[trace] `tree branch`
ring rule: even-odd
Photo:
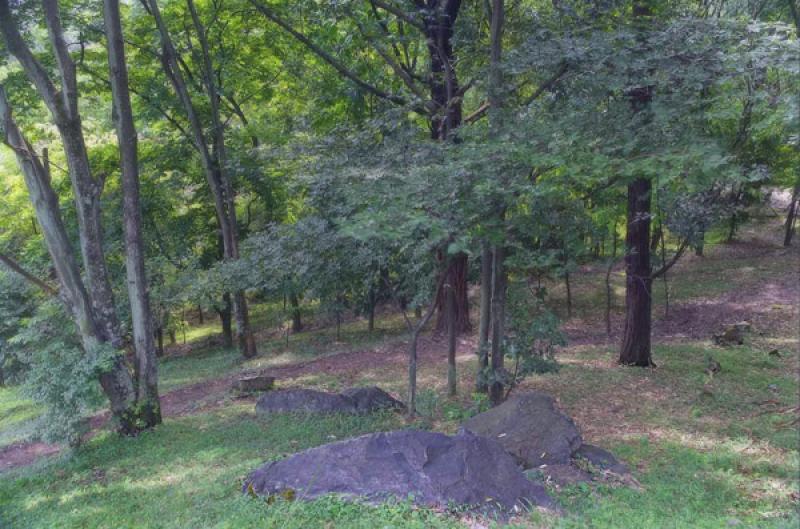
[[[258,0],[248,0],[261,14],[276,24],[281,27],[331,66],[344,77],[350,80],[363,89],[379,97],[400,105],[406,104],[406,100],[399,96],[384,91],[370,84],[363,80],[350,69],[345,66],[334,57],[312,41],[306,36],[295,29],[286,21],[280,17],[272,10]]]
[[[681,243],[678,249],[671,259],[667,262],[660,268],[651,274],[650,277],[651,279],[655,279],[666,273],[674,264],[676,264],[687,248],[689,244],[689,239],[685,238]]]
[[[58,290],[41,279],[26,270],[15,260],[6,254],[0,253],[0,262],[2,263],[11,270],[39,288],[49,295],[54,296],[58,296]]]

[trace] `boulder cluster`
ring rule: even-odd
[[[536,507],[554,511],[558,509],[545,488],[545,483],[564,485],[593,479],[593,473],[625,475],[629,469],[605,449],[583,443],[575,422],[558,409],[553,398],[541,392],[519,393],[503,404],[468,419],[456,435],[416,430],[373,433],[303,451],[280,460],[267,463],[250,474],[243,485],[244,492],[257,496],[311,499],[330,493],[370,501],[380,501],[389,498],[412,499],[417,504],[446,509],[457,506],[479,512],[506,514]],[[257,402],[256,409],[261,416],[277,413],[329,413],[362,414],[388,409],[403,410],[403,404],[378,387],[353,388],[337,394],[304,389],[289,389],[265,393]]]

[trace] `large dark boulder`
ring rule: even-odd
[[[510,512],[529,506],[556,508],[542,485],[526,478],[514,461],[497,442],[466,432],[453,436],[425,431],[403,430],[394,432],[370,434],[310,449],[278,461],[268,463],[250,474],[243,485],[243,492],[267,497],[280,496],[306,500],[333,493],[369,501],[379,501],[393,497],[401,499],[412,498],[416,504],[442,508],[455,504],[481,511]]]
[[[256,412],[263,414],[296,412],[309,413],[355,413],[355,406],[351,399],[335,394],[307,389],[286,389],[266,393],[259,398],[256,405]]]
[[[289,389],[271,392],[264,395],[259,399],[256,405],[256,411],[262,414],[295,412],[310,413],[332,413],[365,414],[384,409],[404,409],[403,403],[395,399],[378,387],[351,388],[339,394],[330,393],[307,389]]]
[[[463,424],[464,428],[476,434],[496,439],[525,469],[538,467],[542,465],[569,464],[572,455],[581,445],[581,437],[574,421],[557,409],[553,398],[543,393],[529,392],[516,395],[501,405],[473,417]]]

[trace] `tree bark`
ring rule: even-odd
[[[124,50],[124,41],[120,19],[119,0],[104,0],[104,21],[107,41],[109,69],[115,122],[119,146],[123,201],[123,222],[126,251],[126,272],[136,361],[135,365],[137,400],[141,420],[146,428],[162,423],[157,381],[157,365],[152,318],[144,260],[144,247],[141,231],[141,216],[137,140],[128,87],[128,76]]]
[[[38,220],[61,287],[60,294],[76,325],[83,349],[88,353],[96,350],[105,342],[109,341],[98,325],[94,308],[82,278],[76,257],[62,220],[58,198],[51,185],[49,173],[19,129],[14,119],[3,88],[0,85],[0,130],[4,141],[15,153],[26,184],[31,202]],[[100,383],[109,401],[112,414],[118,424],[119,431],[128,434],[138,431],[135,414],[136,408],[134,385],[122,354],[117,354],[108,369],[99,374]],[[0,0],[0,17],[4,23],[11,20],[2,18],[8,14],[4,0]]]
[[[482,241],[481,265],[479,337],[478,356],[478,371],[476,375],[476,390],[485,393],[489,390],[485,380],[486,368],[488,367],[489,351],[489,340],[491,308],[492,276],[492,253],[490,245],[487,241]]]
[[[233,338],[232,319],[230,294],[226,293],[223,296],[223,306],[217,310],[221,323],[223,338],[223,347],[228,348],[233,347]]]
[[[495,377],[489,389],[490,400],[493,406],[501,405],[504,395],[504,383],[496,378],[502,374],[504,367],[504,351],[503,347],[505,323],[505,312],[507,279],[505,265],[505,249],[499,245],[495,245],[493,252],[493,264],[492,299],[491,303],[492,317],[491,367]]]
[[[302,317],[299,305],[299,297],[295,294],[291,294],[289,297],[290,304],[292,308],[292,329],[293,333],[297,333],[303,330],[303,326],[302,321]]]
[[[789,247],[793,237],[797,214],[797,205],[800,198],[800,183],[797,183],[794,188],[790,205],[789,206],[785,223],[785,232],[783,244],[784,247]]]
[[[650,255],[650,180],[643,178],[637,178],[628,187],[626,249],[626,314],[622,345],[619,358],[621,364],[647,367],[654,365],[651,356],[651,335],[652,287]]]
[[[455,316],[456,308],[456,297],[453,285],[446,285],[447,289],[448,325],[448,370],[447,374],[448,388],[448,395],[455,396],[457,392],[457,376],[456,357],[457,343],[456,320]]]
[[[192,1],[187,0],[203,54],[203,83],[210,103],[212,124],[211,141],[207,140],[205,131],[194,105],[183,74],[178,64],[178,56],[156,0],[146,0],[159,32],[163,54],[163,67],[186,113],[190,128],[194,145],[200,156],[201,163],[211,191],[223,241],[224,257],[231,260],[238,260],[239,256],[234,194],[230,179],[225,170],[225,153],[224,128],[219,115],[219,93],[216,87],[204,28],[200,22]],[[238,291],[233,294],[233,309],[237,325],[238,345],[243,356],[252,358],[256,353],[255,342],[250,329],[247,301],[243,291]]]

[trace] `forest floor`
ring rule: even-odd
[[[553,492],[566,511],[558,519],[534,513],[512,521],[516,527],[771,527],[797,527],[800,517],[798,412],[800,305],[800,250],[781,248],[776,218],[745,227],[734,244],[707,244],[705,257],[687,255],[669,272],[669,315],[661,282],[654,286],[654,369],[624,368],[614,363],[622,320],[624,277],[620,264],[611,273],[613,298],[611,335],[605,326],[605,264],[586,266],[572,277],[573,317],[566,319],[563,286],[550,285],[555,307],[562,313],[569,344],[558,352],[559,372],[529,377],[520,389],[533,388],[551,393],[580,426],[585,440],[608,448],[631,466],[642,489],[601,485],[567,487]],[[287,339],[280,329],[285,317],[280,308],[263,306],[254,319],[261,329],[258,358],[247,361],[215,344],[216,321],[187,329],[187,343],[174,346],[159,367],[165,424],[136,438],[120,438],[107,431],[102,413],[93,420],[94,433],[80,449],[72,452],[34,440],[35,424],[40,410],[11,388],[0,388],[0,527],[22,528],[377,527],[490,527],[493,521],[443,515],[402,502],[371,506],[345,503],[332,497],[309,503],[277,502],[268,506],[240,495],[241,478],[264,461],[333,440],[365,432],[413,426],[451,432],[482,404],[474,394],[475,336],[459,340],[459,397],[445,398],[446,352],[444,340],[434,335],[423,337],[420,353],[420,416],[413,425],[392,414],[353,418],[255,417],[252,398],[237,398],[229,391],[232,380],[245,371],[264,370],[276,376],[280,387],[300,386],[336,390],[353,385],[377,384],[401,397],[404,391],[406,340],[401,316],[387,310],[379,319],[377,332],[367,334],[365,322],[356,319],[343,325],[338,341],[335,329],[321,320]],[[720,348],[709,339],[724,323],[748,320],[754,327],[744,346]],[[704,371],[708,354],[721,363],[722,370],[709,384]]]

